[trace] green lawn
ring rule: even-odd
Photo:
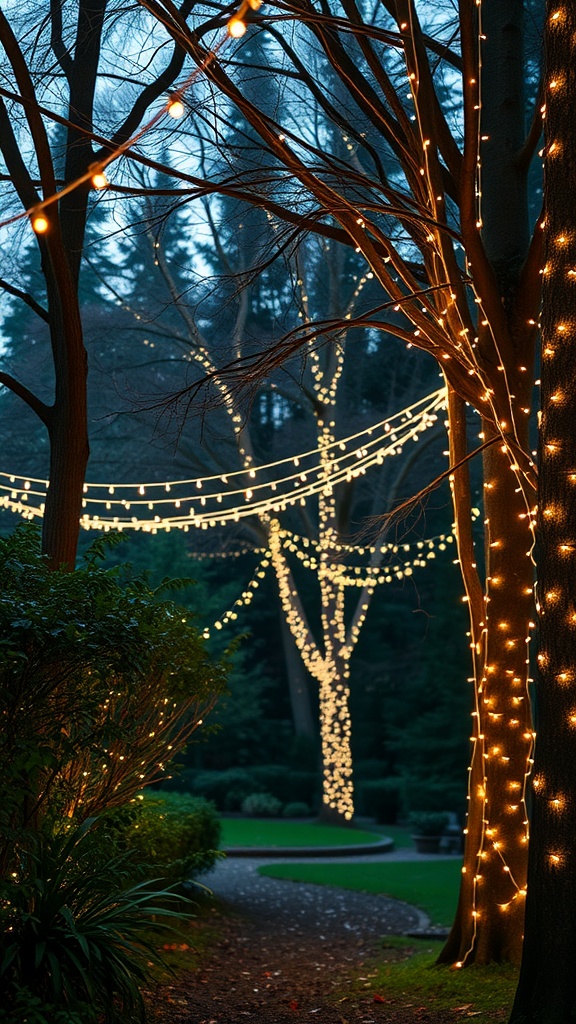
[[[511,965],[471,966],[461,971],[435,965],[435,961],[441,950],[442,943],[391,937],[384,940],[382,951],[376,960],[371,961],[369,971],[363,970],[355,980],[354,988],[375,993],[412,1010],[445,1011],[447,1020],[473,1018],[475,1024],[504,1024],[508,1021],[518,977],[518,970]],[[421,1019],[418,1011],[413,1019]],[[403,953],[405,959],[397,960]]]
[[[342,888],[388,895],[420,907],[427,913],[434,925],[447,926],[451,924],[457,903],[461,865],[458,860],[440,860],[413,862],[341,863],[288,863],[269,865],[259,868],[260,874],[270,877],[337,886]]]
[[[382,840],[382,835],[357,829],[321,825],[313,822],[294,822],[289,820],[234,818],[225,818],[221,820],[222,828],[222,838],[221,843],[223,847],[235,846],[294,847],[345,846],[375,842]]]

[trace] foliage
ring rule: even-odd
[[[52,1003],[48,1003],[43,999],[34,994],[30,989],[15,986],[11,1000],[11,1006],[0,1008],[0,1024],[56,1024],[84,1024],[91,1019],[92,1009],[90,1005],[78,1003],[75,1009],[61,1008]]]
[[[56,837],[28,834],[28,843],[19,847],[18,868],[0,883],[2,934],[0,941],[0,970],[5,1006],[16,1014],[27,997],[36,997],[61,1011],[82,1009],[85,1021],[94,1021],[103,1010],[107,1021],[126,1020],[125,1014],[142,1010],[139,986],[147,977],[149,965],[159,959],[153,945],[140,934],[145,924],[147,931],[164,928],[166,919],[181,916],[184,901],[169,890],[158,890],[149,881],[129,886],[126,854],[103,859],[100,841],[94,841],[91,818],[79,827]]]
[[[243,813],[252,817],[276,817],[282,812],[282,805],[280,801],[270,793],[262,792],[249,794],[243,801],[241,808]]]
[[[163,777],[169,760],[182,748],[223,687],[223,665],[211,663],[196,629],[177,605],[161,600],[142,578],[129,578],[119,569],[104,569],[98,565],[104,541],[94,543],[75,572],[50,570],[38,552],[37,529],[24,524],[0,544],[0,572],[4,590],[0,606],[0,697],[3,726],[0,745],[5,797],[0,808],[5,868],[20,832],[45,820],[83,819],[124,803],[146,784]]]
[[[282,812],[282,816],[286,818],[296,818],[305,817],[310,814],[310,808],[306,803],[295,801],[284,805]]]
[[[416,835],[427,836],[441,836],[448,825],[449,819],[448,814],[444,813],[424,812],[425,811],[411,813],[408,820],[409,826]]]
[[[148,792],[137,803],[136,813],[128,824],[123,839],[131,855],[130,863],[139,867],[149,877],[162,877],[163,884],[173,884],[183,882],[211,869],[216,861],[221,832],[220,823],[213,805],[202,798],[171,792]]]
[[[315,793],[318,787],[318,774],[314,772],[298,771],[290,770],[287,765],[253,765],[249,767],[233,768],[222,771],[200,771],[186,770],[169,783],[170,789],[187,790],[213,801],[220,810],[231,811],[239,810],[244,799],[255,792],[269,792],[281,803],[297,801],[311,805],[314,801]]]
[[[238,810],[243,799],[255,789],[248,770],[243,768],[233,768],[223,771],[205,771],[195,772],[189,769],[169,782],[170,789],[176,787],[181,791],[184,787],[189,788],[192,793],[214,802],[218,810]]]
[[[359,814],[370,816],[375,818],[377,822],[394,824],[403,811],[405,799],[405,789],[403,779],[396,777],[378,779],[368,779],[358,783],[356,788],[357,796],[357,809]]]
[[[198,742],[193,742],[184,760],[185,766],[219,770],[269,759],[290,740],[289,721],[278,718],[278,708],[282,702],[282,689],[275,681],[281,668],[269,662],[275,650],[274,637],[278,616],[269,595],[255,605],[235,624],[240,637],[229,649],[223,632],[214,631],[205,646],[215,658],[221,657],[226,648],[227,686],[210,717],[210,727],[203,731]],[[189,537],[177,530],[152,536],[143,533],[123,535],[121,546],[108,552],[105,564],[114,565],[125,559],[137,573],[148,577],[153,588],[171,576],[183,577],[188,583],[177,591],[166,590],[166,598],[178,599],[203,626],[210,626],[236,599],[239,591],[253,570],[250,555],[232,570],[229,559],[204,561],[195,557]]]

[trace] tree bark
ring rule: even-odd
[[[573,842],[576,831],[576,583],[576,544],[573,537],[576,520],[576,434],[574,430],[576,383],[576,296],[574,275],[576,264],[576,141],[573,124],[576,95],[576,10],[573,5],[547,3],[545,37],[546,130],[545,139],[545,271],[543,279],[542,356],[542,411],[539,444],[540,486],[537,527],[538,605],[538,738],[534,763],[533,800],[524,947],[519,981],[510,1024],[567,1024],[576,1018],[576,974],[573,967],[576,944],[576,861]]]

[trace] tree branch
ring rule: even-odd
[[[49,406],[42,401],[35,395],[24,385],[10,374],[0,370],[0,384],[7,388],[20,398],[32,409],[49,430],[52,418],[53,407]]]

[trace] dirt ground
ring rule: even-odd
[[[421,913],[409,906],[387,898],[323,887],[260,878],[244,864],[224,867],[214,885],[219,909],[214,911],[217,939],[197,959],[194,969],[179,969],[176,980],[147,994],[147,1008],[149,1024],[296,1024],[300,1021],[321,1024],[448,1024],[468,1018],[467,1007],[451,1013],[432,1011],[414,1002],[409,995],[391,1000],[384,991],[375,990],[371,976],[375,957],[397,958],[407,954],[392,948],[382,949],[382,936],[407,933],[424,925]]]

